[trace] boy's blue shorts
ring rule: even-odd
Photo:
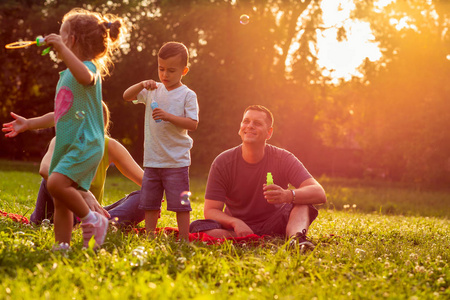
[[[181,204],[180,194],[185,191],[189,191],[189,167],[182,167],[180,168],[145,168],[144,173],[141,190],[139,209],[148,210],[160,210],[163,197],[165,192],[167,204],[167,211],[180,212],[192,211],[190,203],[185,204]]]

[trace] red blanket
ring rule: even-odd
[[[261,242],[261,241],[269,236],[259,236],[255,234],[252,234],[245,237],[229,238],[216,238],[208,235],[204,233],[189,233],[189,241],[200,241],[205,243],[209,245],[214,244],[221,244],[228,240],[238,244],[248,243],[252,244]],[[11,218],[13,220],[25,224],[30,224],[29,220],[25,217],[17,214],[4,212],[0,210],[0,215]],[[162,231],[166,234],[171,234],[178,235],[178,229],[173,227],[167,227],[163,228],[157,228],[157,232],[162,232]],[[145,233],[145,228],[133,228],[129,231],[139,234]]]
[[[29,224],[29,220],[25,217],[17,214],[9,213],[4,212],[0,210],[0,215],[5,216],[3,217],[8,217],[17,222],[19,222],[25,224]]]

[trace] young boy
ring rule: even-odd
[[[183,191],[189,191],[189,182],[190,150],[193,144],[193,140],[188,134],[188,130],[193,131],[197,129],[198,123],[198,106],[196,94],[181,82],[182,77],[189,71],[188,64],[188,50],[182,43],[174,42],[168,42],[162,46],[158,53],[158,73],[161,83],[150,80],[140,82],[128,88],[123,95],[123,100],[146,104],[145,118],[144,161],[144,175],[141,190],[140,209],[145,209],[145,225],[147,233],[151,234],[155,231],[164,191],[166,196],[168,210],[176,212],[179,235],[182,239],[188,240],[189,236],[190,213],[191,209],[190,204],[181,202],[180,195]],[[155,101],[158,107],[155,108]]]

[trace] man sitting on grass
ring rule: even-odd
[[[310,174],[299,160],[291,153],[283,149],[267,144],[266,141],[271,138],[273,131],[273,115],[266,107],[258,105],[252,105],[245,110],[239,131],[242,141],[241,145],[225,151],[214,160],[209,173],[206,189],[204,209],[205,220],[198,220],[191,223],[189,232],[204,232],[209,235],[217,238],[242,237],[252,234],[263,235],[279,235],[291,238],[290,245],[310,249],[314,249],[314,244],[309,241],[306,236],[308,228],[317,216],[319,211],[312,205],[326,203],[326,197],[324,189]],[[274,183],[266,186],[266,177],[268,172],[272,173]],[[290,183],[296,189],[287,189]]]

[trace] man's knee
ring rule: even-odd
[[[294,205],[294,206],[291,211],[289,218],[289,220],[302,220],[302,222],[305,222],[310,225],[316,218],[318,215],[318,210],[312,205]]]
[[[304,216],[308,216],[309,214],[309,206],[307,205],[294,205],[291,211],[291,214],[299,215]]]

